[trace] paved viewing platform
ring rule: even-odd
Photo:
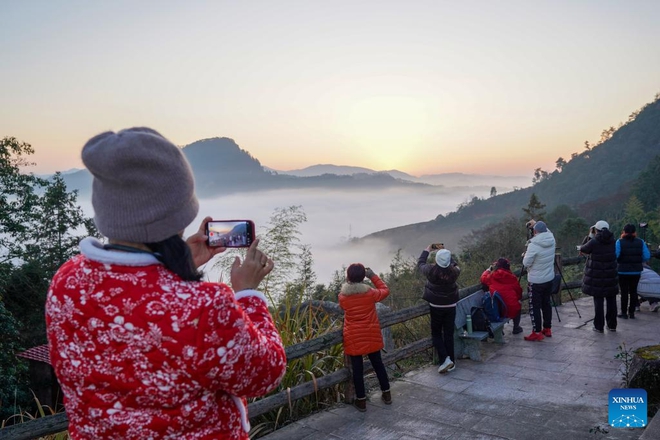
[[[431,439],[562,439],[638,439],[645,429],[608,428],[608,392],[621,386],[621,360],[615,359],[620,343],[632,348],[660,343],[660,313],[650,313],[646,302],[634,320],[619,320],[616,332],[598,333],[592,330],[593,306],[591,298],[583,298],[575,301],[583,318],[579,318],[571,301],[559,307],[560,323],[553,307],[553,337],[540,342],[527,342],[522,337],[530,332],[531,325],[527,314],[522,321],[525,332],[516,336],[511,334],[512,324],[505,325],[505,345],[483,342],[483,362],[459,359],[455,371],[442,375],[437,373],[437,366],[430,366],[410,372],[391,383],[393,405],[382,404],[379,390],[371,390],[366,413],[359,413],[352,405],[340,404],[296,422],[265,437],[269,440],[327,439],[378,439],[382,440]],[[606,433],[594,434],[589,430],[599,426],[610,430]]]

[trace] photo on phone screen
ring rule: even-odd
[[[206,233],[208,237],[208,244],[212,247],[219,247],[236,248],[249,247],[252,243],[254,239],[254,223],[249,220],[212,220],[207,223],[206,229]]]

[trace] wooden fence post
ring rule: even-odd
[[[351,360],[349,355],[344,354],[344,365],[349,371],[349,379],[344,384],[344,390],[345,402],[350,404],[354,401],[355,397],[355,391],[353,379],[353,372]]]

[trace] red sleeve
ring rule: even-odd
[[[490,283],[490,281],[491,271],[487,269],[482,273],[480,280],[481,283],[487,285],[487,287]]]
[[[372,294],[375,302],[379,302],[383,300],[389,296],[389,289],[387,285],[378,277],[375,273],[370,279],[374,285],[376,289],[370,289]]]
[[[286,369],[286,357],[283,343],[270,314],[263,294],[255,291],[240,292],[235,296],[227,286],[220,285],[221,289],[215,295],[209,307],[200,330],[204,333],[203,340],[202,357],[198,365],[201,383],[210,389],[221,390],[240,397],[254,397],[263,395],[277,387]]]

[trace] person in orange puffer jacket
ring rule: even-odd
[[[342,285],[339,295],[339,306],[345,311],[343,334],[344,350],[351,360],[356,397],[354,404],[358,410],[362,412],[366,411],[366,394],[364,382],[363,356],[367,355],[377,375],[382,393],[382,400],[387,404],[391,404],[391,397],[389,381],[385,367],[382,360],[380,351],[384,346],[380,325],[375,305],[386,298],[389,294],[389,288],[372,270],[359,263],[350,264],[346,272],[347,283]],[[371,280],[375,288],[363,283],[365,276]]]
[[[489,268],[484,271],[481,277],[481,283],[488,287],[491,294],[497,291],[505,302],[507,311],[507,318],[513,319],[513,326],[514,324],[513,334],[517,334],[522,333],[523,329],[520,325],[521,315],[521,311],[522,289],[516,276],[511,272],[509,260],[501,258]]]

